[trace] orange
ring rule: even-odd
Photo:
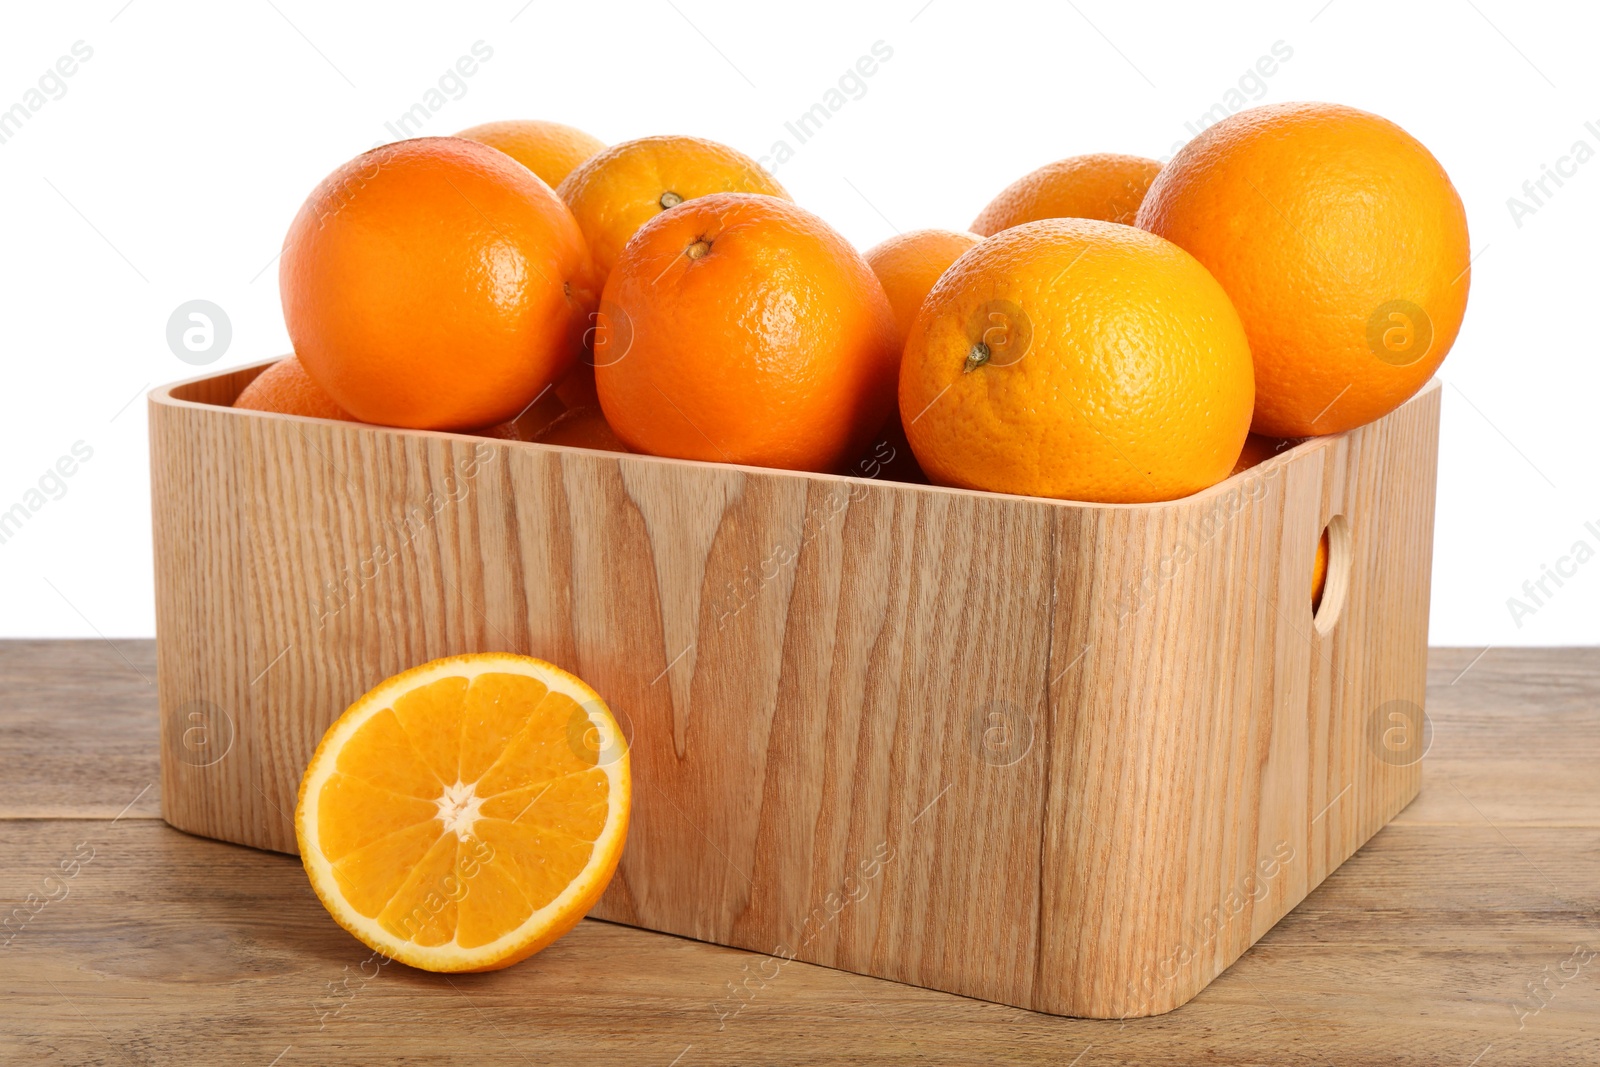
[[[789,199],[789,194],[758,163],[739,152],[712,141],[686,136],[653,136],[621,143],[594,156],[567,176],[557,191],[575,214],[593,256],[602,284],[629,240],[642,225],[682,202],[715,193],[739,192],[763,194]]]
[[[926,485],[930,481],[919,466],[908,442],[898,409],[887,421],[861,456],[841,473],[853,476],[882,481],[902,482]]]
[[[1135,228],[1096,220],[1057,219],[1023,224],[986,240],[947,271],[924,303],[904,349],[898,400],[909,440],[922,468],[935,483],[1016,494],[1120,503],[1167,500],[1193,493],[1229,476],[1249,430],[1253,391],[1250,355],[1242,326],[1220,286],[1195,259],[1175,245]]]
[[[896,347],[901,349],[925,297],[950,264],[981,241],[975,234],[927,228],[890,238],[868,251],[864,257],[884,288],[894,314],[896,329]],[[845,473],[872,478],[926,484],[927,478],[917,465],[896,407],[868,451]]]
[[[512,419],[469,432],[482,436],[511,441],[533,441],[565,412],[565,407],[558,398],[556,387],[551,387],[543,392],[535,401]]]
[[[291,355],[264,370],[243,389],[232,405],[237,408],[335,420],[356,421],[355,417],[338,405],[306,372],[298,359]]]
[[[898,355],[892,309],[871,269],[850,244],[817,217],[784,200],[762,195],[718,194],[689,201],[649,221],[628,245],[606,285],[594,347],[598,395],[607,421],[628,449],[653,455],[830,472],[856,458],[892,411]]]
[[[982,239],[974,234],[935,229],[923,229],[889,238],[868,251],[864,257],[882,285],[894,313],[899,345],[903,344],[922,302],[939,278],[952,263]]]
[[[514,416],[574,364],[597,293],[581,232],[564,204],[525,168],[493,148],[458,138],[421,138],[379,147],[338,168],[312,192],[289,229],[280,263],[280,287],[288,330],[304,368],[335,401],[363,421],[410,428],[455,429],[488,425]]]
[[[556,397],[568,408],[599,405],[592,355],[593,337],[598,328],[592,325],[586,332],[584,352],[571,372],[556,384],[554,392]],[[590,314],[591,322],[598,319],[598,312]]]
[[[1312,600],[1312,607],[1313,613],[1319,608],[1324,591],[1329,553],[1329,534],[1325,528],[1317,545],[1314,561]]]
[[[569,409],[542,431],[534,440],[542,443],[600,450],[623,452],[629,451],[606,421],[600,408],[596,405]]]
[[[1161,168],[1160,162],[1136,156],[1103,153],[1071,157],[1043,166],[1012,183],[987,205],[970,227],[973,232],[987,237],[1024,223],[1051,218],[1080,217],[1131,225],[1149,186]]]
[[[606,148],[604,142],[578,129],[555,122],[535,120],[509,120],[482,124],[459,132],[456,136],[481,143],[502,151],[529,169],[553,189],[561,183],[574,168]]]
[[[1302,103],[1265,106],[1238,113],[1206,129],[1172,160],[1153,184],[1139,213],[1137,225],[1176,242],[1205,264],[1233,299],[1250,339],[1258,383],[1254,431],[1283,438],[1335,433],[1372,421],[1398,406],[1428,381],[1453,344],[1464,314],[1470,281],[1468,229],[1462,202],[1438,161],[1401,127],[1375,115],[1338,105]]]
[[[1294,445],[1296,441],[1267,437],[1252,432],[1247,438],[1239,457],[1231,473],[1238,474],[1261,463]]]
[[[538,951],[572,928],[601,895],[615,869],[625,841],[631,796],[629,757],[616,723],[605,703],[581,680],[539,659],[502,653],[477,653],[433,661],[386,680],[356,701],[326,732],[302,779],[295,819],[298,847],[313,888],[335,921],[371,948],[408,965],[434,971],[481,971],[503,968]]]

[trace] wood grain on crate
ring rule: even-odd
[[[577,672],[619,711],[631,736],[637,800],[622,867],[596,914],[618,921],[1046,1011],[1113,1018],[1162,1012],[1192,997],[1416,795],[1418,766],[1377,757],[1369,727],[1388,702],[1421,708],[1439,392],[1434,384],[1386,419],[1345,435],[1308,442],[1212,490],[1169,504],[1128,507],[1085,505],[295,419],[209,406],[243,385],[247,372],[152,394],[152,453],[166,819],[183,829],[273,849],[294,848],[290,818],[300,773],[322,731],[353,698],[384,677],[434,657],[484,648],[531,652]],[[1310,562],[1320,529],[1337,515],[1349,524],[1329,580],[1338,623],[1310,618]],[[236,736],[225,759],[195,760],[181,748],[194,707],[226,718]]]
[[[736,1000],[727,991],[761,969],[762,956],[589,920],[542,955],[501,973],[444,977],[388,966],[362,981],[366,950],[336,926],[315,900],[297,860],[185,835],[156,821],[156,700],[143,678],[156,666],[153,642],[0,642],[0,740],[13,775],[0,819],[0,907],[17,908],[81,841],[97,850],[62,898],[47,905],[0,951],[0,1061],[10,1065],[202,1063],[246,1067],[389,1063],[512,1065],[578,1061],[600,1065],[874,1062],[896,1065],[1024,1063],[1093,1065],[1331,1063],[1344,1067],[1511,1067],[1600,1061],[1600,984],[1590,963],[1575,982],[1554,979],[1579,943],[1595,950],[1600,868],[1600,650],[1433,650],[1427,703],[1434,732],[1421,797],[1191,1003],[1161,1018],[1103,1022],[1039,1014],[795,962]],[[116,812],[144,790],[144,799],[115,823]]]

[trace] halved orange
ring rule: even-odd
[[[570,930],[596,902],[616,869],[626,834],[632,792],[626,741],[605,702],[582,680],[540,659],[504,653],[478,653],[436,660],[387,679],[352,704],[325,734],[303,777],[296,812],[296,837],[312,886],[334,919],[367,946],[405,964],[432,971],[481,971],[502,968],[534,954]]]

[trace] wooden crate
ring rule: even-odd
[[[770,980],[792,958],[1057,1014],[1114,1018],[1162,1013],[1189,1000],[1418,793],[1439,402],[1436,382],[1386,419],[1340,436],[1311,440],[1190,499],[1144,506],[1089,505],[292,418],[226,408],[258,366],[157,390],[150,398],[164,817],[182,830],[272,850],[295,850],[291,819],[299,777],[324,729],[356,697],[384,677],[437,656],[500,649],[539,655],[583,676],[612,704],[632,741],[635,807],[626,854],[596,917],[758,951],[745,988]],[[1314,620],[1309,597],[1315,544],[1326,525],[1334,540],[1327,594]]]

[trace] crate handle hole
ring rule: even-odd
[[[1326,556],[1320,589],[1313,583],[1312,604],[1314,626],[1321,635],[1329,633],[1340,617],[1350,584],[1351,552],[1349,525],[1344,515],[1334,515],[1320,535],[1317,554]]]

